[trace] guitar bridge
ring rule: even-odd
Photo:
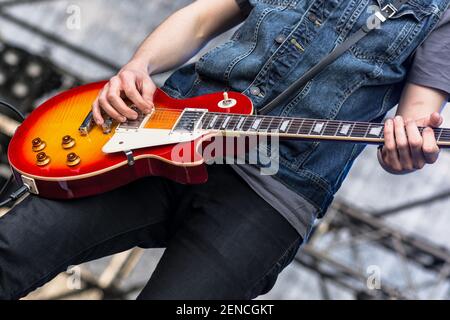
[[[79,128],[79,131],[82,136],[85,136],[89,134],[93,127],[94,126],[93,115],[92,110],[86,117],[83,121]]]
[[[153,115],[155,111],[154,107],[151,112],[149,114],[145,114],[134,105],[133,105],[129,107],[138,114],[138,115],[137,119],[132,120],[128,120],[125,122],[119,125],[117,129],[121,130],[136,130],[144,127],[147,122]]]

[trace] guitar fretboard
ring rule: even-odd
[[[301,118],[261,116],[217,113],[209,112],[203,115],[199,128],[206,130],[214,130],[228,132],[232,132],[267,135],[278,135],[281,137],[290,137],[302,139],[325,140],[345,140],[370,144],[382,144],[384,141],[384,124],[380,123],[360,122],[332,120],[325,120]],[[439,144],[443,146],[450,145],[450,129],[439,128],[434,130],[436,138]],[[421,127],[419,130],[421,132],[425,129]]]

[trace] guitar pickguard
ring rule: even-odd
[[[195,131],[191,133],[174,131],[161,129],[147,129],[130,130],[118,129],[110,140],[103,146],[102,151],[105,153],[110,153],[121,152],[129,150],[133,150],[150,147],[160,146],[180,143],[194,141],[200,137],[205,133],[202,131]]]

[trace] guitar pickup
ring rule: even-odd
[[[171,132],[178,132],[193,133],[197,128],[201,122],[201,121],[204,116],[208,111],[207,109],[197,109],[185,108],[182,114],[173,128]]]

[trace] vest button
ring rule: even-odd
[[[275,39],[275,40],[278,44],[282,44],[286,39],[287,38],[283,35],[282,34],[278,35]]]
[[[318,27],[322,26],[321,25],[321,22],[319,18],[318,18],[316,14],[313,13],[309,13],[308,18],[308,19],[312,22]]]
[[[250,93],[254,96],[259,96],[261,93],[261,89],[258,87],[251,87],[250,89]]]
[[[317,16],[313,13],[309,13],[308,18],[311,22],[316,22],[318,20]]]

